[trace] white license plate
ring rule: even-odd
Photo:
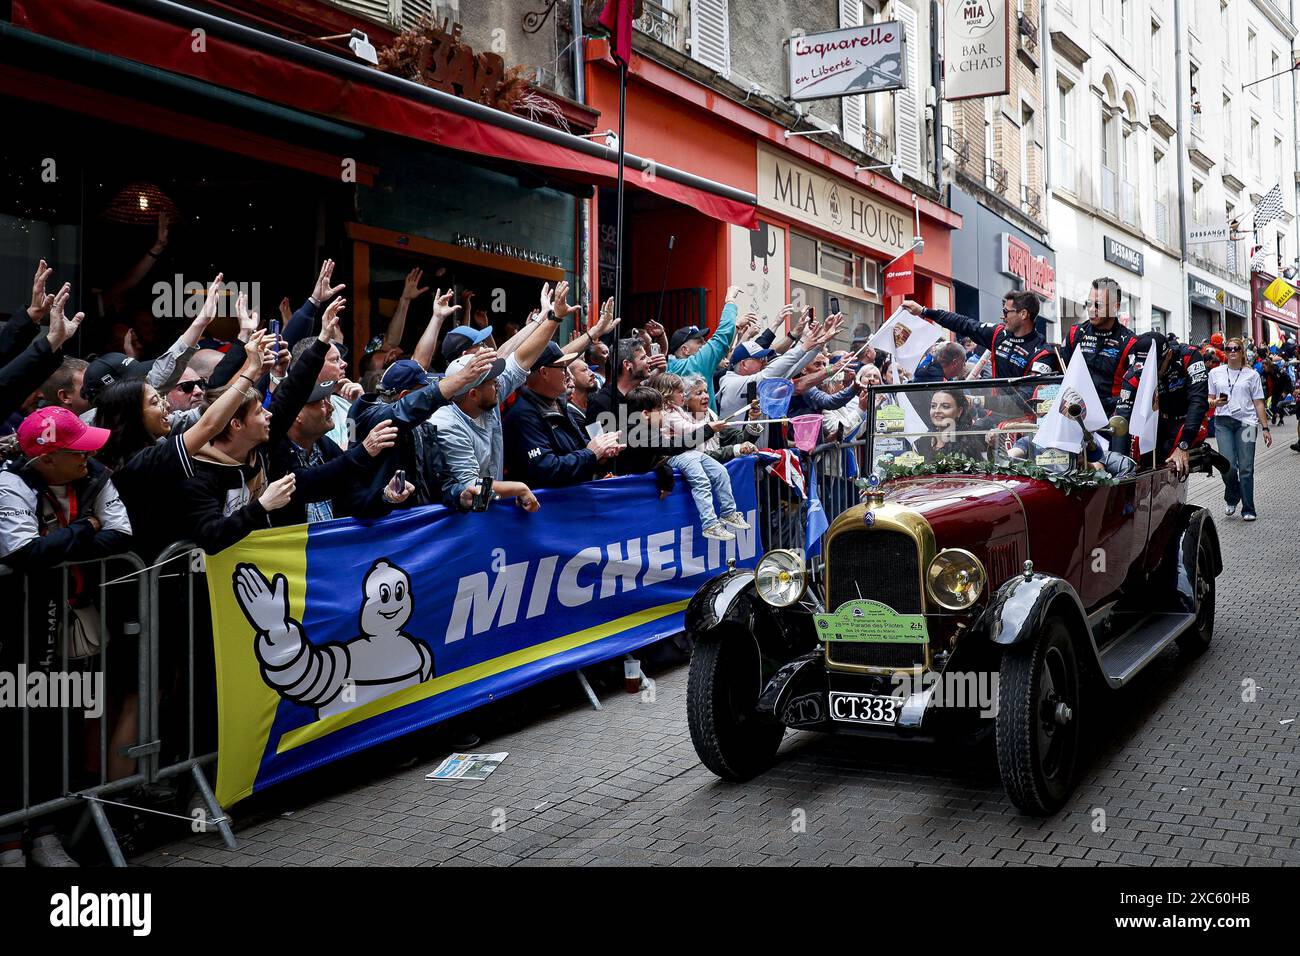
[[[904,702],[903,698],[886,695],[861,694],[830,691],[828,704],[831,718],[836,721],[851,723],[884,726],[895,726]]]

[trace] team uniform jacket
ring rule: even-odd
[[[1099,331],[1086,321],[1071,327],[1063,347],[1063,361],[1068,365],[1076,348],[1081,349],[1095,386],[1107,414],[1113,414],[1122,388],[1137,336],[1117,321],[1107,331]]]
[[[1041,374],[1050,374],[1057,370],[1054,352],[1049,348],[1045,339],[1036,329],[1027,336],[1013,336],[1005,324],[980,323],[976,319],[943,310],[927,308],[922,311],[922,316],[961,336],[968,336],[980,345],[992,352],[990,375],[994,378],[1010,378]]]
[[[1187,441],[1189,446],[1194,446],[1205,438],[1202,430],[1208,410],[1208,372],[1199,349],[1184,345],[1178,345],[1167,369],[1158,384],[1158,403],[1160,415],[1157,443],[1162,457],[1167,457],[1180,442]],[[1115,412],[1128,420],[1131,416],[1142,373],[1142,364],[1135,364],[1124,379]]]

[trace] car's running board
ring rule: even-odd
[[[1107,645],[1100,653],[1101,667],[1109,685],[1115,687],[1123,686],[1135,676],[1157,655],[1184,632],[1195,626],[1195,615],[1183,613],[1162,613],[1148,616],[1140,621],[1124,634]]]

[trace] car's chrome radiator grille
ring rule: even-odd
[[[826,557],[828,580],[827,608],[832,611],[848,600],[863,598],[880,601],[901,614],[923,613],[916,543],[909,535],[895,531],[864,530],[840,533],[829,542]],[[890,667],[913,667],[925,662],[925,646],[838,642],[828,645],[829,662],[855,666]]]

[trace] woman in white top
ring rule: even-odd
[[[1232,338],[1225,345],[1226,364],[1217,366],[1209,372],[1209,404],[1215,411],[1215,435],[1220,453],[1229,461],[1232,468],[1225,479],[1225,516],[1234,515],[1237,505],[1241,503],[1243,520],[1253,522],[1256,518],[1253,485],[1255,446],[1258,431],[1262,430],[1266,447],[1272,444],[1261,379],[1254,369],[1245,365],[1245,352],[1242,339]]]

